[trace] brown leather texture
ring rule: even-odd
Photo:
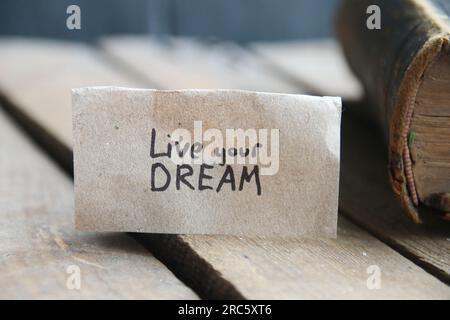
[[[405,213],[415,222],[420,223],[419,209],[408,184],[408,147],[406,142],[412,114],[418,89],[421,83],[423,74],[432,64],[442,52],[448,52],[450,35],[447,28],[442,23],[441,18],[429,5],[428,1],[410,0],[345,0],[341,3],[337,19],[337,33],[347,59],[352,69],[362,82],[370,102],[365,112],[381,126],[388,144],[389,161],[388,166],[393,189],[403,205]],[[381,29],[370,30],[365,23],[370,14],[366,10],[371,5],[377,5],[381,12]]]

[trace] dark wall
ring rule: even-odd
[[[122,33],[146,33],[184,35],[231,40],[242,42],[257,40],[272,40],[296,38],[305,38],[330,36],[333,11],[338,0],[125,0],[0,0],[0,35],[18,35],[63,38],[77,40],[92,41],[102,35]],[[77,4],[81,7],[82,29],[73,31],[66,29],[66,8],[71,4]]]
[[[115,33],[148,33],[148,0],[129,0],[125,1],[109,0],[0,0],[0,35],[18,35],[44,37],[66,38],[76,40],[92,40],[101,35]],[[70,4],[78,4],[81,9],[81,30],[68,30],[66,26],[66,20],[68,16],[65,11]]]

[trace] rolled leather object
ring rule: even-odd
[[[352,69],[362,82],[370,102],[365,111],[371,118],[375,119],[385,133],[388,144],[389,161],[388,165],[391,183],[408,216],[417,223],[421,222],[422,211],[428,211],[431,203],[432,209],[448,217],[445,203],[439,208],[429,201],[432,197],[422,199],[418,193],[413,169],[414,161],[408,142],[418,92],[423,83],[424,74],[441,58],[450,55],[450,31],[446,10],[450,1],[437,2],[421,0],[343,0],[339,9],[337,20],[337,34],[347,59]],[[369,29],[366,22],[373,12],[373,4],[379,7],[381,22],[380,29]],[[448,198],[443,189],[445,197],[438,196],[438,200]]]

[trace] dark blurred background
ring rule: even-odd
[[[0,0],[0,35],[12,35],[59,38],[92,42],[104,35],[129,33],[142,34],[194,36],[206,39],[231,40],[242,43],[254,41],[321,38],[332,36],[332,19],[337,0],[161,0],[34,0]],[[82,30],[71,31],[66,28],[66,8],[72,4],[80,5]]]

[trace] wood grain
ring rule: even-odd
[[[201,236],[185,235],[179,236],[165,235],[138,236],[158,257],[169,265],[177,266],[178,272],[189,276],[191,281],[199,287],[203,294],[214,290],[217,297],[227,294],[229,288],[217,285],[217,279],[229,281],[243,297],[253,299],[450,299],[450,288],[413,263],[344,218],[340,217],[337,240],[319,241],[300,239],[282,240],[255,238],[216,236]],[[372,290],[367,287],[368,268],[375,265],[380,268],[382,281],[380,290]],[[170,252],[177,252],[187,246],[191,252],[187,255],[170,255],[165,249],[170,248]],[[204,267],[198,264],[199,258],[217,273],[215,274],[203,273]]]
[[[169,270],[133,239],[123,234],[111,233],[98,234],[78,232],[73,229],[73,185],[70,179],[20,133],[0,110],[0,261],[0,299],[195,299],[196,295],[176,278]],[[81,289],[71,291],[66,285],[69,275],[66,268],[73,265],[79,266]]]
[[[343,117],[340,187],[340,198],[339,207],[346,216],[413,261],[438,277],[446,283],[450,283],[450,225],[444,223],[432,215],[423,224],[418,225],[409,220],[402,212],[401,206],[391,191],[386,165],[387,159],[384,142],[375,129],[369,124],[353,118],[351,114]]]
[[[446,299],[450,298],[450,289],[444,284],[412,262],[353,224],[341,216],[339,223],[338,240],[330,241],[255,239],[233,237],[173,235],[157,235],[139,234],[135,236],[160,259],[166,263],[176,275],[191,286],[201,297],[230,298],[327,298],[439,298]],[[380,290],[371,290],[365,285],[368,277],[367,268],[371,265],[378,265],[382,273],[382,286]],[[52,91],[44,91],[40,93],[51,97]],[[78,72],[88,75],[89,69],[83,69]],[[356,208],[354,212],[359,213],[360,208]]]
[[[403,216],[402,209],[391,192],[386,167],[387,157],[382,138],[369,122],[359,125],[362,119],[347,115],[344,111],[343,124],[340,196],[340,209],[350,218],[402,253],[446,282],[450,284],[450,227],[429,218],[424,225],[416,226]],[[430,163],[423,159],[430,152],[444,160],[448,158],[450,136],[448,129],[448,112],[445,101],[448,74],[443,74],[438,70],[446,70],[441,64],[434,73],[424,75],[439,83],[433,86],[434,90],[438,89],[440,95],[433,95],[433,99],[440,99],[433,110],[429,110],[429,104],[425,103],[426,96],[434,93],[424,88],[419,91],[418,100],[422,109],[416,110],[416,115],[413,119],[413,129],[416,133],[415,150],[417,157],[415,171],[421,175],[426,169],[427,173],[423,180],[424,188],[445,191],[449,182],[446,163]],[[315,63],[306,57],[314,55],[307,51],[316,49],[316,60],[324,52],[337,50],[332,43],[315,43],[311,44],[283,45],[271,45],[256,47],[258,52],[268,58],[279,62],[279,67],[288,70],[300,70],[303,71],[296,75],[312,82],[315,76],[300,69],[302,58],[305,65],[309,65],[311,69],[324,70],[319,61]],[[361,116],[361,109],[367,109],[366,102],[348,104],[344,103],[344,110]],[[434,122],[432,132],[425,136],[421,136],[424,121]],[[335,67],[336,73],[334,78],[347,79],[347,75],[343,73],[340,67]],[[334,86],[330,84],[328,87],[317,87],[318,94],[324,94]],[[355,91],[356,87],[348,86],[347,91]],[[306,48],[307,53],[301,54],[301,47]],[[345,63],[341,58],[339,63],[335,57],[336,64]],[[422,154],[418,154],[418,147],[422,147]],[[325,56],[332,57],[333,53],[327,52]],[[314,72],[320,76],[327,72]],[[426,118],[420,114],[430,112]],[[342,80],[334,83],[348,83]],[[346,94],[344,98],[353,96]],[[347,92],[341,88],[342,93]],[[436,139],[441,140],[436,144]]]
[[[107,54],[118,64],[132,74],[138,75],[149,84],[154,84],[159,89],[189,89],[193,88],[210,89],[237,89],[257,91],[289,93],[305,93],[306,89],[272,71],[266,63],[238,45],[231,43],[204,43],[196,40],[185,38],[168,38],[164,40],[150,37],[138,36],[118,36],[104,39],[101,43]]]
[[[346,116],[344,111],[343,141],[340,206],[345,215],[409,258],[437,276],[445,282],[449,282],[450,244],[448,240],[450,230],[441,224],[428,221],[426,225],[418,226],[414,225],[401,214],[401,208],[395,199],[388,184],[387,170],[385,166],[386,160],[383,143],[376,134],[376,129],[366,124],[358,125],[361,120]],[[326,70],[310,77],[308,73],[296,74],[306,82],[314,83],[314,77],[326,75],[328,70],[327,65],[334,65],[334,79],[348,79],[349,77],[345,67],[338,65],[346,63],[336,51],[336,44],[327,41],[299,44],[273,45],[267,49],[275,57],[284,63],[285,68],[290,70],[301,69],[302,64],[313,70]],[[340,90],[347,93],[347,97],[354,98],[360,95],[358,85],[352,85],[353,80],[346,81],[337,81],[349,86]],[[344,108],[349,107],[353,113],[361,113],[358,109],[365,108],[364,103],[344,104]],[[331,86],[317,86],[318,94],[326,94]],[[134,61],[135,64],[144,64],[145,56],[139,61]],[[330,62],[323,65],[322,61]],[[125,53],[122,58],[127,59]],[[299,57],[297,62],[294,57]],[[263,46],[262,51],[267,50]],[[324,56],[323,60],[319,58]]]
[[[2,96],[18,107],[34,121],[44,126],[44,129],[68,146],[72,144],[71,95],[71,88],[107,85],[113,83],[118,86],[142,87],[141,83],[131,78],[122,77],[116,70],[109,68],[105,58],[98,52],[85,45],[68,42],[61,42],[46,40],[25,40],[20,38],[0,39],[0,69],[3,73],[0,77],[0,86]],[[83,70],[89,70],[89,77],[84,76]]]
[[[346,100],[355,101],[361,99],[363,92],[358,80],[353,76],[346,63],[338,43],[332,40],[299,41],[285,41],[265,43],[254,43],[249,47],[255,52],[256,56],[261,57],[265,61],[287,77],[292,79],[303,86],[309,88],[310,94],[334,96],[339,96]]]

